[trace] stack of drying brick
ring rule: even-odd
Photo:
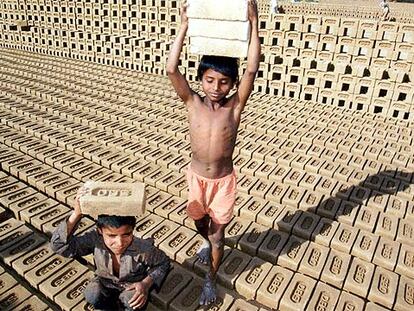
[[[247,16],[247,10],[248,0],[229,1],[211,0],[191,0],[188,7],[189,27],[188,35],[190,36],[190,52],[196,54],[225,56],[232,57],[247,57],[249,34],[249,24]]]

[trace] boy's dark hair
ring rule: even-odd
[[[124,225],[127,225],[133,227],[131,228],[135,228],[136,222],[136,221],[135,217],[131,216],[124,216],[104,215],[98,215],[98,217],[96,223],[97,227],[101,229],[103,227],[108,227],[119,228]]]
[[[233,83],[237,83],[238,79],[238,68],[239,66],[237,58],[228,57],[220,56],[216,56],[204,55],[202,58],[198,67],[197,75],[197,79],[201,81],[204,73],[209,69],[216,71],[230,78]]]

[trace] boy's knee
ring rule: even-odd
[[[100,304],[104,298],[105,297],[101,294],[103,293],[103,288],[101,284],[96,280],[92,280],[86,287],[84,291],[85,300],[94,306],[96,306]]]
[[[135,292],[134,290],[125,290],[120,293],[119,298],[120,301],[126,309],[124,310],[134,310],[130,307],[129,302],[129,301],[133,296]],[[138,308],[137,310],[139,310]]]
[[[216,233],[215,234],[209,235],[209,240],[212,246],[212,247],[216,248],[220,248],[224,247],[224,235],[223,235]]]

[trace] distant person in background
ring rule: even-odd
[[[389,20],[390,16],[390,10],[389,5],[387,1],[388,0],[379,0],[379,4],[381,9],[382,9],[383,13],[382,19],[385,21]]]
[[[270,14],[275,14],[279,13],[278,0],[271,0],[270,3]]]

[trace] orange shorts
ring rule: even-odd
[[[236,188],[237,184],[235,171],[224,177],[217,179],[211,179],[203,177],[195,173],[189,165],[187,172],[187,179],[189,187],[187,211],[188,216],[195,220],[199,220],[208,214],[216,224],[228,224],[233,216],[236,194]]]

